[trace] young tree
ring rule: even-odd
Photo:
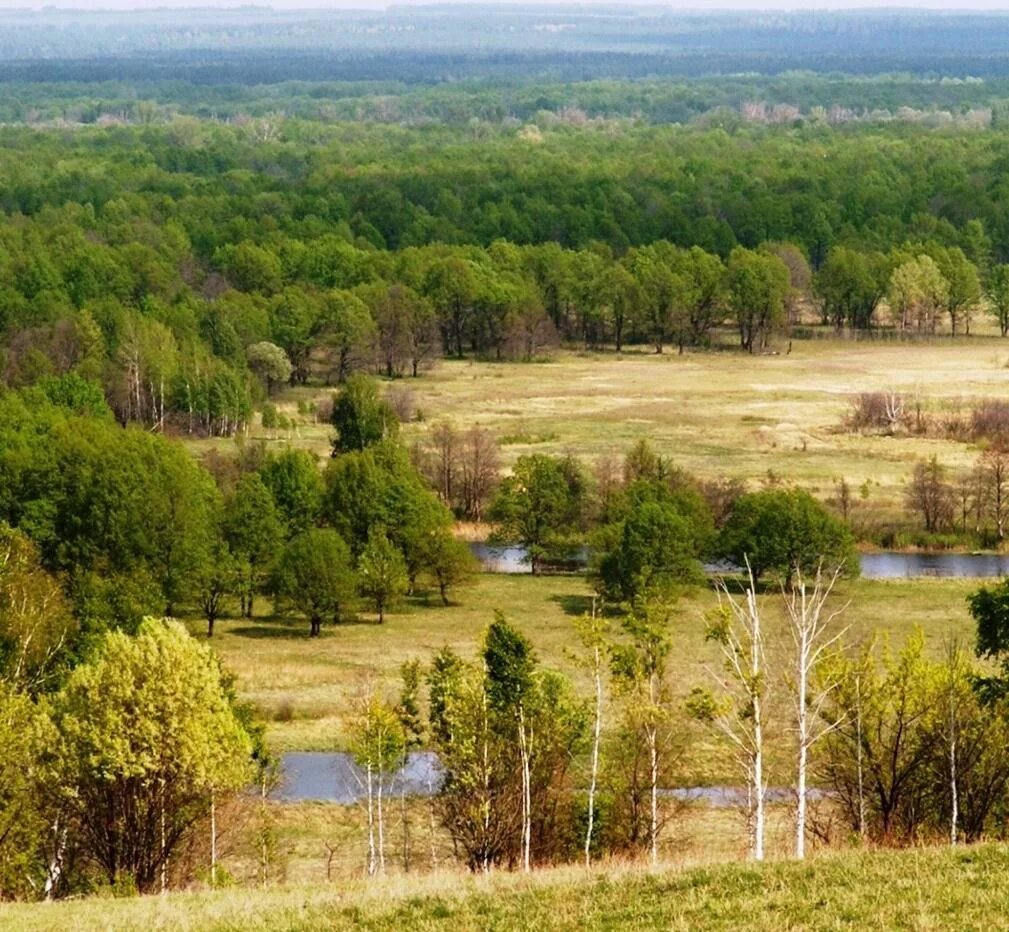
[[[39,553],[33,542],[21,532],[0,524],[0,677],[11,688],[33,695],[43,691],[55,682],[72,649],[77,625],[58,582],[41,565]]]
[[[352,563],[350,549],[337,532],[327,529],[314,529],[294,538],[283,551],[275,574],[274,589],[280,598],[292,604],[309,619],[311,637],[318,637],[323,621],[330,620],[339,623],[354,603],[357,582]]]
[[[987,295],[991,312],[998,322],[1001,334],[1004,338],[1009,332],[1009,264],[999,264],[992,268],[987,289]]]
[[[465,542],[457,539],[446,529],[438,529],[426,537],[421,558],[427,572],[437,586],[443,605],[449,606],[449,591],[468,584],[474,580],[479,568],[478,562]]]
[[[628,643],[615,645],[612,652],[612,672],[615,688],[624,701],[626,719],[634,734],[634,740],[643,740],[647,751],[649,808],[648,825],[648,850],[652,864],[658,861],[658,841],[662,823],[659,805],[660,779],[666,771],[670,714],[670,698],[667,677],[668,657],[671,647],[668,635],[670,612],[669,604],[655,599],[637,605],[624,621],[624,629],[629,638]]]
[[[238,572],[235,559],[222,542],[210,552],[207,561],[197,568],[197,592],[200,606],[207,622],[207,634],[208,638],[213,636],[216,621],[222,616],[225,598],[234,591]]]
[[[521,769],[521,860],[525,872],[531,870],[532,822],[532,762],[536,752],[533,719],[528,713],[534,687],[533,674],[536,663],[529,642],[505,621],[503,616],[499,611],[488,629],[484,642],[484,662],[487,673],[487,696],[491,709],[499,716],[512,719],[517,739]]]
[[[367,810],[368,816],[368,875],[385,873],[385,824],[383,803],[385,786],[389,778],[402,763],[406,740],[402,724],[395,711],[374,692],[364,700],[353,727],[352,745],[355,762],[366,771]]]
[[[939,462],[934,454],[929,460],[916,463],[906,495],[908,506],[922,515],[926,531],[932,532],[940,531],[952,522],[954,502],[952,489],[946,479],[946,469]]]
[[[383,528],[374,528],[369,536],[368,542],[361,554],[358,565],[358,574],[359,586],[362,594],[371,599],[378,614],[379,623],[383,622],[386,609],[406,592],[408,582],[406,565],[401,553],[389,540]]]
[[[790,683],[795,713],[797,752],[795,855],[801,860],[805,855],[808,766],[810,752],[815,743],[838,726],[840,722],[824,719],[825,706],[837,684],[820,674],[824,659],[845,635],[847,628],[837,628],[836,621],[846,606],[834,611],[827,611],[827,603],[839,574],[838,569],[826,577],[819,567],[810,587],[799,569],[796,573],[796,583],[790,592],[783,592],[787,618],[794,648],[793,668]]]
[[[189,840],[196,825],[208,813],[211,798],[242,789],[251,777],[252,741],[232,703],[218,663],[209,648],[196,642],[179,623],[148,619],[134,638],[118,631],[104,634],[89,659],[76,668],[54,702],[53,717],[60,734],[58,766],[70,796],[75,834],[85,856],[97,866],[110,884],[130,878],[142,893],[165,887],[168,864],[174,852]]]
[[[593,598],[591,614],[582,616],[574,620],[575,630],[586,656],[582,660],[583,666],[588,670],[592,678],[594,691],[592,726],[592,740],[586,826],[584,846],[585,867],[590,867],[596,811],[596,796],[598,783],[601,740],[604,714],[605,682],[607,670],[607,658],[610,647],[608,622],[597,610],[596,598]]]
[[[702,690],[694,690],[689,705],[697,717],[714,725],[727,737],[737,751],[747,784],[747,815],[751,841],[751,855],[756,860],[763,860],[764,853],[766,779],[764,773],[764,750],[768,689],[762,622],[755,592],[755,575],[747,564],[747,580],[742,600],[733,595],[724,581],[718,583],[719,607],[710,615],[706,637],[720,646],[724,661],[724,673],[714,674],[723,694],[720,699]]]

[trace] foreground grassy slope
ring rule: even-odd
[[[21,905],[0,907],[0,928],[37,932],[61,929],[229,930],[406,929],[644,929],[977,929],[1002,927],[1009,908],[1009,848],[1001,844],[954,850],[944,848],[824,855],[806,863],[780,862],[759,866],[736,864],[677,871],[651,871],[620,868],[586,872],[572,868],[535,874],[476,877],[447,874],[366,884],[303,886],[264,891],[232,891],[113,901],[90,900],[49,905]]]

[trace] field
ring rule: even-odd
[[[318,884],[260,891],[253,896],[241,890],[123,900],[90,900],[42,905],[5,905],[0,914],[0,928],[31,932],[65,929],[229,930],[392,929],[697,929],[990,929],[1009,911],[1009,848],[985,845],[966,849],[931,848],[822,855],[806,863],[782,862],[762,866],[730,864],[681,870],[644,871],[609,864],[589,872],[576,868],[543,871],[531,876],[501,874],[463,877],[452,874],[364,883]]]
[[[402,405],[421,417],[406,426],[406,439],[421,438],[433,423],[447,418],[462,427],[477,424],[491,428],[502,441],[505,463],[526,452],[570,452],[589,459],[622,452],[643,436],[685,469],[705,479],[735,477],[754,483],[773,477],[802,485],[825,499],[835,494],[835,483],[843,477],[857,493],[855,521],[900,515],[904,486],[914,460],[935,454],[951,469],[967,468],[977,452],[963,444],[914,436],[888,437],[855,435],[840,429],[852,397],[861,392],[895,390],[942,410],[971,399],[1003,396],[1009,381],[1009,344],[996,338],[975,337],[967,341],[942,338],[913,345],[883,341],[797,340],[776,355],[748,356],[737,352],[589,354],[561,353],[539,364],[446,360],[417,379],[407,379],[389,386]],[[302,424],[290,440],[325,456],[330,432],[325,425]],[[298,404],[325,395],[317,388],[298,388],[282,397],[280,407],[295,416]],[[258,428],[253,435],[278,443]]]
[[[308,638],[307,625],[298,619],[227,620],[219,622],[212,642],[228,669],[236,674],[240,695],[254,702],[268,721],[268,735],[275,750],[328,750],[346,745],[346,717],[352,712],[355,698],[374,682],[395,691],[401,662],[414,657],[427,660],[436,649],[448,644],[465,656],[475,657],[483,631],[498,608],[531,640],[544,664],[565,670],[588,690],[574,659],[575,639],[570,621],[589,606],[588,584],[582,576],[516,576],[483,574],[473,587],[458,592],[459,604],[443,608],[438,600],[417,599],[388,616],[383,626],[368,620],[324,629],[319,639]],[[964,599],[979,584],[972,580],[919,579],[915,580],[849,580],[838,584],[837,604],[850,603],[845,615],[852,639],[878,634],[899,645],[917,624],[925,630],[929,644],[937,651],[947,636],[958,636],[970,643],[973,634]],[[677,604],[674,620],[671,678],[684,694],[693,686],[709,682],[707,668],[718,661],[714,648],[704,640],[704,615],[714,604],[714,595],[700,588],[684,592]],[[767,593],[772,638],[783,638],[778,593]],[[203,631],[202,623],[192,620],[192,631]],[[698,771],[692,777],[703,782],[707,777]]]

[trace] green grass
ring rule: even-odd
[[[365,616],[357,623],[325,628],[318,639],[309,638],[305,621],[268,618],[220,621],[212,643],[228,669],[236,675],[239,694],[253,702],[267,721],[268,737],[274,750],[330,750],[346,746],[347,724],[357,697],[376,685],[394,695],[402,662],[415,656],[426,662],[438,648],[448,644],[467,657],[474,657],[495,609],[500,609],[531,640],[543,664],[568,672],[587,696],[590,686],[574,659],[578,648],[571,620],[589,607],[588,581],[578,576],[512,576],[483,574],[474,585],[457,593],[460,604],[443,607],[437,598],[414,600],[389,615],[382,626]],[[944,640],[953,635],[971,644],[973,632],[964,597],[979,585],[976,580],[930,579],[888,581],[848,580],[838,584],[837,604],[850,603],[844,617],[853,640],[875,635],[898,645],[920,624],[931,649],[938,653]],[[704,638],[705,614],[714,604],[714,594],[701,588],[686,591],[678,602],[671,629],[670,679],[681,696],[695,685],[710,684],[710,668],[718,663],[718,652]],[[733,779],[734,770],[717,743],[706,732],[692,733],[683,776],[685,782],[701,783]],[[771,590],[764,597],[771,646],[785,644],[780,595]],[[193,620],[192,631],[201,632],[204,625]]]
[[[484,877],[445,873],[413,878],[394,877],[384,881],[304,885],[260,891],[224,891],[116,901],[91,900],[42,905],[5,905],[0,912],[0,928],[31,932],[47,930],[255,930],[394,929],[662,929],[690,930],[877,929],[987,929],[1001,927],[1009,907],[1009,847],[991,844],[970,848],[937,848],[894,851],[854,851],[819,856],[806,863],[783,861],[762,865],[736,864],[652,871],[613,865],[588,871],[572,868],[544,871],[530,876],[499,874]]]

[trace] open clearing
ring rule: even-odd
[[[736,477],[755,483],[772,475],[829,499],[841,477],[860,492],[856,507],[873,519],[897,517],[901,511],[903,488],[915,460],[935,454],[951,469],[967,468],[977,453],[965,444],[914,436],[892,437],[852,435],[840,426],[854,394],[892,389],[942,408],[979,398],[1009,398],[1009,344],[996,338],[976,337],[955,341],[945,338],[915,344],[884,341],[795,340],[789,353],[754,357],[734,351],[686,353],[559,353],[547,362],[521,363],[446,360],[417,379],[403,379],[390,386],[421,419],[405,426],[407,441],[423,436],[433,423],[447,418],[462,427],[478,424],[492,429],[502,442],[505,465],[525,452],[572,453],[589,459],[622,451],[644,436],[686,470],[706,479]],[[326,425],[302,424],[291,436],[292,443],[328,455],[330,431]],[[317,399],[332,390],[306,387],[287,390],[278,407],[296,418],[298,403]],[[251,436],[276,444],[287,441],[256,427]],[[221,441],[194,442],[197,451]]]

